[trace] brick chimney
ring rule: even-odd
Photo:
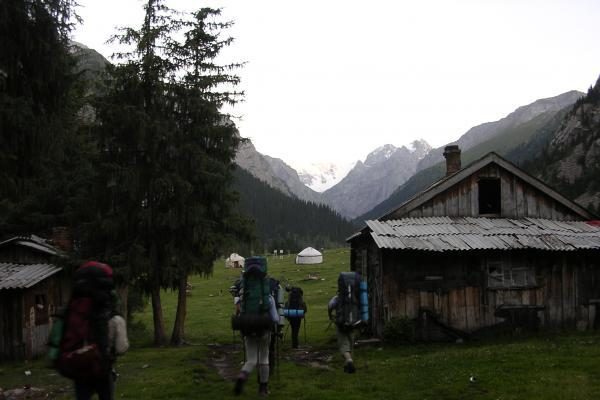
[[[71,228],[62,226],[64,227],[56,227],[52,228],[52,236],[51,240],[54,246],[66,252],[69,252],[73,250],[73,242],[71,232]]]
[[[443,154],[446,159],[446,176],[453,174],[461,169],[461,151],[458,145],[450,145],[446,146]]]

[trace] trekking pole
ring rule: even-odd
[[[260,362],[261,358],[261,340],[257,338],[257,344],[256,342],[257,350],[256,369],[258,381],[259,385],[261,382],[261,371],[260,366],[261,366]],[[268,359],[267,362],[268,364]]]
[[[247,361],[247,358],[245,342],[245,337],[243,336],[241,336],[241,339],[243,351],[243,359],[244,365]]]
[[[287,333],[289,328],[289,324],[286,324],[285,327],[282,337],[282,341],[284,341],[287,336]]]
[[[276,339],[276,355],[275,359],[276,369],[276,377],[279,382],[280,376],[280,339],[279,334],[278,332]]]
[[[306,317],[302,319],[305,321],[303,322],[304,332],[304,337],[305,345],[307,345],[307,341],[306,328]]]

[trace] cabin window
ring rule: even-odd
[[[490,261],[487,263],[488,281],[488,288],[506,288],[525,287],[536,286],[535,273],[532,267],[518,266],[503,263],[500,261]]]
[[[480,215],[501,215],[501,183],[499,178],[481,178],[478,183],[479,214]]]

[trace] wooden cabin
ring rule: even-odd
[[[0,360],[18,360],[35,358],[48,352],[46,344],[51,326],[51,317],[57,308],[66,304],[70,287],[62,273],[62,268],[56,263],[62,256],[61,251],[42,238],[33,235],[29,237],[15,237],[0,243]]]
[[[548,328],[567,328],[590,329],[600,325],[597,306],[600,302],[600,227],[591,221],[595,216],[496,154],[490,153],[461,170],[460,149],[456,146],[448,146],[445,151],[447,176],[379,219],[368,221],[363,229],[348,239],[351,246],[351,268],[366,277],[369,285],[371,328],[374,334],[381,336],[386,322],[393,318],[408,318],[415,321],[417,337],[427,340],[454,339],[497,329]]]

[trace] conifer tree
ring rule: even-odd
[[[80,157],[86,146],[86,139],[77,133],[76,111],[78,107],[77,82],[74,72],[75,61],[69,52],[69,34],[78,17],[73,12],[75,0],[3,0],[0,5],[0,182],[0,237],[17,234],[42,233],[53,226],[72,223],[73,211],[76,207],[74,197],[81,195],[76,184],[83,179],[79,173],[90,172],[87,167],[73,168],[74,160],[80,160],[85,163]]]
[[[220,110],[225,103],[234,104],[242,93],[230,89],[239,83],[239,78],[231,73],[241,64],[217,65],[214,60],[223,47],[231,44],[232,38],[220,39],[220,32],[231,26],[229,22],[213,22],[212,19],[220,15],[220,11],[204,7],[192,14],[192,18],[184,22],[185,39],[177,51],[178,66],[184,71],[182,79],[174,86],[174,117],[176,125],[172,142],[175,153],[173,157],[174,174],[173,221],[172,247],[176,249],[175,256],[177,287],[179,291],[177,311],[171,340],[172,344],[182,344],[184,339],[184,324],[186,309],[186,295],[187,277],[191,272],[209,274],[226,238],[232,234],[246,234],[240,217],[234,213],[236,198],[230,190],[236,150],[241,140],[234,125]]]
[[[229,89],[237,84],[238,78],[230,73],[238,64],[220,66],[212,63],[221,48],[231,43],[231,39],[220,40],[218,32],[229,24],[207,21],[219,14],[218,10],[202,9],[187,19],[169,10],[161,0],[149,0],[145,7],[146,13],[144,23],[139,30],[125,29],[115,38],[122,44],[133,46],[133,51],[117,55],[125,62],[112,69],[109,94],[98,102],[99,138],[103,152],[102,186],[110,189],[99,195],[103,211],[95,226],[100,226],[101,242],[112,252],[109,256],[121,260],[130,267],[132,277],[152,298],[155,344],[163,344],[166,340],[159,290],[166,288],[179,289],[177,313],[171,341],[175,344],[183,343],[187,278],[190,273],[210,273],[223,241],[231,234],[243,234],[245,225],[233,210],[236,198],[230,189],[235,151],[240,141],[234,126],[221,111],[222,104],[234,103],[241,94]],[[175,39],[179,31],[185,31],[182,42]]]

